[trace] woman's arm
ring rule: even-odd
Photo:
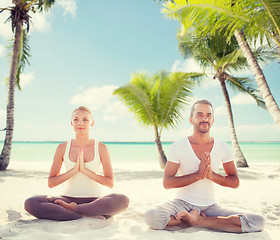
[[[78,160],[75,166],[75,167],[68,171],[62,174],[60,174],[60,171],[62,166],[64,153],[65,153],[66,145],[67,144],[66,142],[59,145],[56,150],[53,161],[50,171],[48,181],[48,185],[51,189],[52,188],[64,182],[70,178],[79,171],[79,162]]]
[[[105,144],[101,143],[99,143],[98,149],[99,147],[99,152],[100,158],[102,165],[104,176],[102,175],[97,174],[94,172],[90,170],[85,167],[83,155],[80,159],[80,171],[90,178],[99,183],[110,188],[114,187],[113,186],[113,172],[111,164],[111,162],[108,150]]]

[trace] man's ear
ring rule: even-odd
[[[189,121],[193,126],[193,118],[191,117],[189,117]]]
[[[73,126],[73,122],[71,120],[71,126]]]
[[[91,127],[94,125],[94,120],[92,120]]]

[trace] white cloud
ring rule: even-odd
[[[252,125],[244,125],[246,124],[242,125],[236,126],[236,130],[238,133],[238,138],[242,141],[256,141],[254,140],[261,141],[279,141],[280,131],[277,125],[275,124]]]
[[[103,109],[108,106],[115,100],[113,96],[112,95],[113,91],[118,87],[114,85],[105,85],[107,86],[97,87],[92,87],[78,94],[77,94],[70,99],[70,104],[75,105],[84,105],[88,106],[94,110],[98,110]]]
[[[183,62],[179,60],[175,60],[174,64],[172,66],[172,72],[180,71],[183,72],[199,72],[199,73],[203,72],[203,70],[199,64],[192,58],[188,58]],[[220,84],[219,83],[217,80],[213,80],[213,76],[209,75],[209,78],[205,77],[205,80],[202,82],[201,87],[204,89],[209,89],[211,88],[216,87]],[[211,72],[210,70],[209,72]]]
[[[2,121],[2,122],[7,120],[5,120],[6,116],[6,111],[2,109],[0,109],[0,121]]]
[[[131,117],[132,115],[132,113],[129,113],[128,107],[125,104],[118,100],[114,100],[116,101],[112,101],[110,105],[107,106],[104,110],[105,115],[103,119],[107,121],[114,122],[119,119],[123,119],[127,117]]]
[[[218,116],[223,116],[227,115],[227,111],[225,106],[217,106],[219,107],[215,107],[214,112],[215,117]]]
[[[56,3],[59,5],[64,9],[64,16],[68,14],[68,13],[72,15],[72,17],[75,17],[76,15],[77,8],[76,1],[74,0],[60,0]]]
[[[49,10],[48,12],[40,13],[39,12],[33,13],[31,11],[30,15],[31,17],[30,22],[30,26],[31,30],[37,31],[40,32],[47,32],[51,30],[51,23],[50,19],[51,17],[51,13]]]
[[[31,83],[31,82],[34,78],[34,72],[29,72],[31,73],[22,73],[20,79],[20,86],[23,88]]]
[[[201,66],[192,58],[188,58],[183,62],[179,60],[175,60],[175,61],[172,67],[172,72],[180,71],[185,72],[202,72]]]
[[[5,46],[0,44],[0,57],[3,57],[5,54]]]
[[[11,24],[12,23],[8,22],[4,23],[8,18],[10,14],[11,13],[7,10],[6,10],[2,12],[0,16],[1,16],[0,25],[0,36],[1,36],[6,40],[11,38],[13,34],[12,35]],[[1,0],[0,3],[0,8],[5,8],[12,5],[12,1],[10,0]]]
[[[49,11],[41,13],[38,12],[34,13],[31,10],[29,13],[31,17],[30,20],[30,29],[34,31],[45,32],[47,32],[51,30],[51,22],[50,20],[53,12]],[[0,32],[0,36],[1,36],[5,39],[10,39],[13,35],[10,22],[8,22],[4,24],[5,20],[9,17],[9,11],[5,11],[1,13]],[[76,12],[77,8],[75,0],[59,0],[54,6],[58,5],[60,7],[64,10],[64,16],[68,14],[68,13],[74,17],[76,16]],[[4,7],[13,6],[12,1],[10,0],[1,0],[0,7]]]
[[[101,87],[92,87],[86,90],[82,90],[79,86],[79,93],[72,97],[69,102],[70,104],[78,106],[83,105],[88,107],[94,110],[96,114],[99,112],[103,115],[102,119],[107,122],[114,122],[125,119],[133,120],[133,116],[132,113],[129,113],[128,107],[115,96],[113,94],[114,90],[119,86],[111,85],[106,85]]]
[[[254,99],[248,95],[246,94],[239,93],[239,94],[230,99],[232,105],[249,105],[254,104],[256,103]]]
[[[9,6],[12,5],[12,0],[1,0],[0,4],[0,8],[4,8]]]
[[[0,109],[0,129],[4,129],[6,125],[6,111],[2,109]]]

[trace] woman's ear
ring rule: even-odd
[[[92,120],[91,127],[94,125],[94,120]]]

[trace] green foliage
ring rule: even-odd
[[[265,103],[262,98],[260,93],[257,89],[255,83],[255,81],[249,78],[241,78],[229,76],[226,82],[227,86],[231,88],[237,92],[248,94],[255,100],[258,106],[264,108],[262,109],[266,109],[266,107]]]
[[[39,11],[40,12],[49,10],[54,4],[56,0],[18,0],[13,2],[13,6],[8,7],[3,9],[1,9],[0,13],[6,10],[10,11],[10,15],[6,22],[11,20],[12,24],[12,30],[14,30],[18,24],[22,25],[21,26],[20,47],[18,53],[15,83],[19,90],[21,90],[20,83],[20,75],[22,72],[26,63],[30,64],[28,59],[30,56],[29,38],[28,35],[30,18],[29,13],[30,11],[35,12]],[[15,35],[8,46],[8,52],[10,58],[13,52],[14,42],[16,36]]]
[[[29,37],[26,29],[23,29],[21,33],[20,42],[20,48],[18,54],[18,60],[17,71],[16,76],[15,83],[19,90],[21,90],[20,83],[20,76],[26,64],[28,64],[30,65],[28,58],[30,58],[30,54]],[[10,40],[10,44],[8,46],[8,56],[11,58],[13,50],[14,38]]]
[[[191,74],[177,72],[175,73],[170,73],[165,71],[161,71],[155,74],[149,75],[146,73],[139,73],[133,74],[129,83],[115,90],[114,95],[116,95],[127,105],[129,109],[135,116],[138,121],[145,126],[153,126],[157,132],[160,127],[160,133],[163,128],[176,127],[179,122],[182,118],[182,112],[185,105],[187,105],[193,85],[190,79],[193,75]]]
[[[186,0],[174,0],[174,3],[170,2],[164,3],[163,13],[168,17],[174,18],[183,24],[183,29],[189,29],[191,26],[196,32],[196,36],[203,37],[209,34],[216,34],[216,30],[223,30],[225,35],[230,39],[236,30],[242,30],[246,36],[247,39],[255,42],[258,40],[262,43],[267,42],[270,44],[276,43],[280,47],[280,0],[226,0],[222,1],[216,0],[189,0],[186,4]]]
[[[227,38],[222,31],[216,31],[215,35],[211,35],[209,34],[202,38],[199,38],[191,28],[188,32],[187,30],[183,36],[181,32],[178,36],[179,46],[180,53],[185,57],[193,57],[201,66],[204,72],[208,69],[211,69],[212,73],[211,74],[215,76],[214,79],[225,82],[227,86],[239,92],[242,92],[248,94],[257,102],[258,106],[265,108],[265,104],[255,83],[251,78],[238,78],[230,75],[232,71],[237,72],[249,68],[249,66],[242,52],[239,48],[237,41],[233,36],[228,43]],[[277,59],[277,48],[264,48],[261,47],[254,51],[256,59],[265,63],[268,63]],[[199,83],[206,78],[206,74],[199,79]]]

